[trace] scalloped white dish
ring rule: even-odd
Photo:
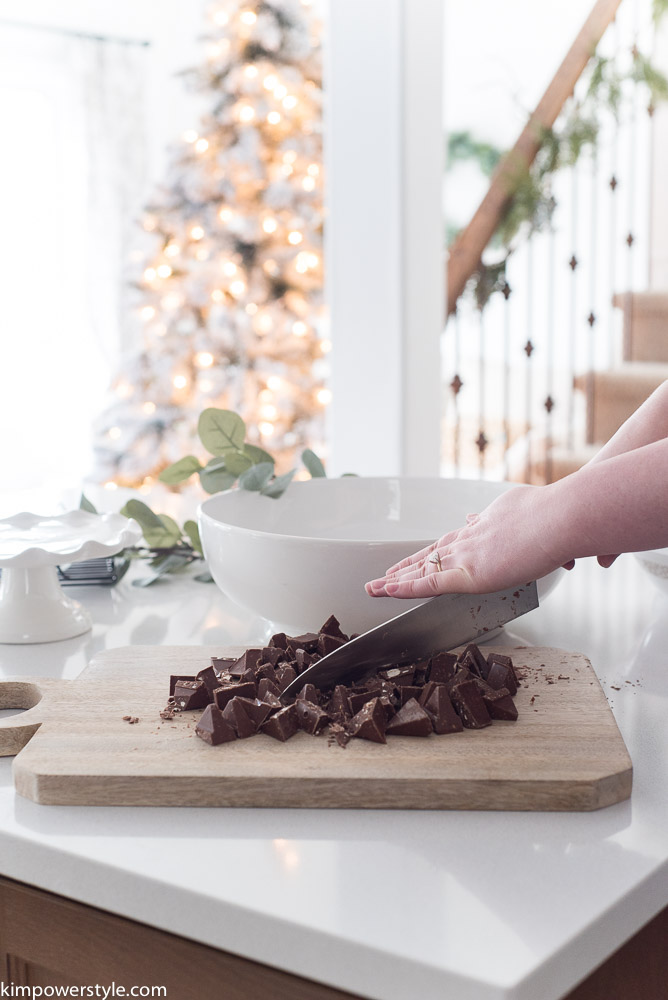
[[[668,548],[663,548],[638,552],[633,554],[635,558],[648,573],[651,577],[654,584],[662,591],[668,592]]]

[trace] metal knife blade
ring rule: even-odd
[[[284,690],[283,697],[294,696],[307,682],[322,688],[361,679],[383,666],[416,662],[438,652],[462,645],[538,607],[536,582],[489,594],[447,594],[437,596],[401,614],[349,641],[309,667]]]

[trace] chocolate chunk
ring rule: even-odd
[[[419,736],[423,737],[431,734],[433,730],[431,718],[414,697],[406,703],[387,724],[385,732],[390,735]]]
[[[348,693],[348,689],[343,685],[336,685],[327,706],[327,711],[331,718],[338,720],[344,719],[352,715],[352,710]]]
[[[257,731],[257,727],[244,709],[241,698],[234,697],[227,703],[222,711],[223,717],[233,728],[238,738],[247,738],[254,735]]]
[[[286,651],[287,645],[287,637],[285,633],[275,633],[271,638],[269,642],[269,646],[278,648]]]
[[[454,708],[444,684],[437,684],[423,707],[431,718],[434,732],[439,735],[462,731],[463,723]]]
[[[319,630],[319,633],[339,638],[344,641],[348,641],[348,637],[343,633],[340,627],[340,623],[334,615],[331,615]]]
[[[276,671],[276,685],[279,689],[282,693],[297,676],[297,672],[288,664],[282,664]]]
[[[298,636],[288,637],[288,648],[292,647],[295,651],[300,649],[309,652],[313,652],[317,649],[319,634],[314,632],[307,632]]]
[[[496,690],[492,690],[488,693],[482,693],[483,700],[492,720],[516,721],[518,717],[518,710],[508,690],[504,688]]]
[[[475,729],[483,728],[491,724],[491,718],[476,684],[472,678],[453,686],[449,692],[452,703],[457,713],[460,717],[465,727]]]
[[[206,686],[209,696],[209,702],[213,702],[213,692],[220,684],[219,679],[212,665],[211,665],[198,672],[195,679],[202,681]]]
[[[279,647],[271,646],[267,646],[262,649],[261,662],[263,664],[268,664],[274,667],[285,657],[285,651]]]
[[[346,724],[340,723],[335,721],[330,723],[328,730],[328,744],[337,743],[340,747],[344,748],[350,740],[351,735]]]
[[[517,693],[517,685],[512,668],[497,661],[493,661],[489,667],[486,680],[491,687],[497,690],[504,687],[513,695]]]
[[[169,694],[170,696],[174,695],[175,689],[177,682],[182,681],[196,681],[197,677],[194,675],[185,675],[181,674],[179,675],[171,675],[169,685]]]
[[[386,743],[385,732],[385,711],[380,698],[375,698],[365,704],[361,710],[353,717],[350,723],[350,733],[357,737],[380,743]]]
[[[354,716],[358,712],[359,712],[363,705],[365,704],[373,698],[377,696],[375,692],[369,691],[365,688],[361,690],[357,690],[351,689],[349,692],[349,699],[351,710]]]
[[[231,666],[236,662],[236,658],[226,658],[212,657],[211,661],[215,671],[219,674],[228,672]]]
[[[271,713],[271,705],[258,699],[237,698],[246,713],[257,730]]]
[[[262,649],[255,648],[251,648],[246,650],[232,665],[229,669],[230,675],[240,677],[248,671],[254,671],[261,659],[262,655]]]
[[[299,691],[296,696],[299,699],[305,699],[317,705],[319,704],[319,698],[318,689],[311,683],[306,683]]]
[[[215,705],[209,704],[205,709],[195,728],[195,734],[212,746],[233,741],[237,739],[236,733],[232,726],[226,721],[221,712]]]
[[[446,688],[450,696],[454,687],[466,681],[471,680],[477,675],[472,674],[468,667],[460,665],[452,679],[446,683]]]
[[[427,701],[438,687],[445,686],[441,683],[429,680],[421,689],[417,689],[419,693],[415,696],[418,701],[423,707]]]
[[[258,697],[259,700],[269,707],[271,712],[283,709],[285,707],[279,697],[278,697],[268,690],[262,698]]]
[[[458,659],[460,663],[468,667],[472,672],[485,679],[488,668],[486,660],[479,648],[475,643],[470,643],[465,649]]]
[[[379,672],[380,676],[386,679],[397,686],[412,686],[415,673],[415,666],[411,665],[403,667],[397,667],[387,668]]]
[[[457,668],[457,655],[447,652],[440,652],[431,658],[428,675],[428,680],[438,683],[445,683],[453,678]]]
[[[495,653],[490,653],[488,657],[488,668],[492,667],[493,663],[498,663],[508,668],[515,684],[515,691],[509,689],[511,694],[515,694],[519,685],[519,681],[513,665],[511,657],[503,654]]]
[[[320,655],[324,657],[324,656],[338,648],[346,642],[345,638],[339,638],[339,637],[326,634],[319,635],[317,650]]]
[[[328,718],[327,714],[323,709],[309,701],[302,699],[297,699],[294,704],[300,728],[312,735],[319,733],[328,722]]]
[[[249,682],[245,683],[236,683],[223,686],[216,688],[213,693],[215,704],[222,710],[235,696],[254,698],[257,694],[257,689],[254,683]]]
[[[262,679],[266,679],[274,683],[276,679],[276,672],[274,667],[268,663],[265,663],[258,665],[254,672],[254,678],[257,684]]]
[[[297,649],[295,652],[295,661],[300,672],[302,672],[319,659],[317,654],[310,653],[302,649]]]
[[[265,701],[267,697],[270,694],[280,699],[281,690],[274,682],[266,678],[259,679],[257,686],[257,697]]]
[[[210,697],[206,686],[202,681],[196,680],[190,681],[181,679],[177,680],[174,691],[175,704],[183,711],[203,708],[209,703]]]
[[[400,706],[405,705],[407,701],[413,698],[419,701],[421,693],[424,689],[418,686],[405,685],[397,688]]]
[[[293,736],[298,731],[299,726],[296,709],[293,704],[282,709],[271,716],[262,724],[260,731],[280,741],[284,742]]]

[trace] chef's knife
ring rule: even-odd
[[[282,696],[295,696],[307,682],[321,688],[362,679],[383,666],[417,662],[434,654],[469,642],[538,607],[536,582],[485,595],[457,594],[439,595],[401,614],[347,642],[312,665],[287,686]]]

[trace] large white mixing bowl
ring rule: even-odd
[[[347,633],[362,632],[422,602],[370,597],[365,593],[364,582],[382,575],[390,565],[464,523],[468,513],[478,512],[515,484],[483,481],[437,478],[367,478],[345,477],[338,479],[316,479],[291,484],[281,498],[273,499],[239,488],[214,495],[199,505],[199,524],[204,553],[216,583],[234,602],[293,633],[317,629],[334,613]],[[539,581],[539,597],[543,599],[558,581],[560,570]]]

